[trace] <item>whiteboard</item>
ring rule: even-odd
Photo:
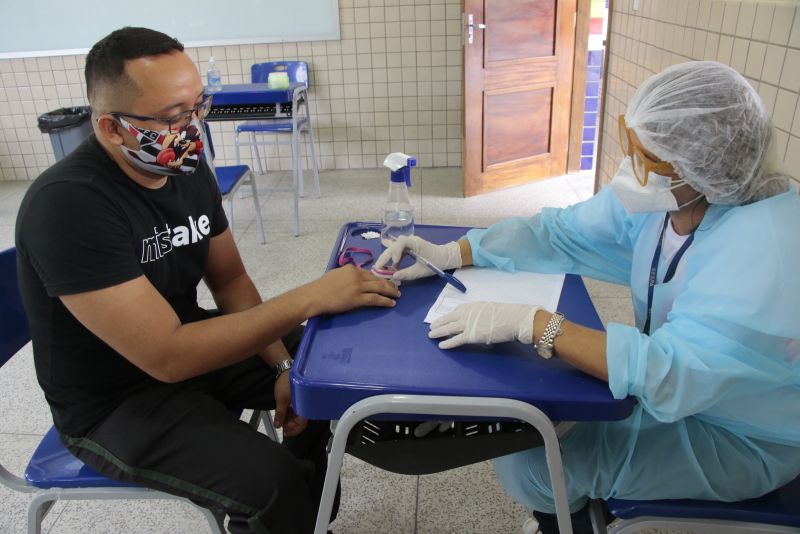
[[[340,36],[338,9],[338,0],[191,0],[183,2],[172,2],[160,0],[15,0],[3,2],[0,18],[0,58],[86,54],[92,45],[111,32],[124,26],[141,26],[154,29],[176,38],[188,47],[235,45],[239,44],[323,40],[338,40]]]

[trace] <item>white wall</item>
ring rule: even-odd
[[[419,166],[457,166],[461,164],[461,97],[462,55],[460,31],[461,0],[339,0],[341,40],[262,44],[187,49],[202,73],[212,53],[221,70],[224,84],[249,81],[249,67],[256,62],[285,59],[299,59],[309,62],[312,89],[310,95],[322,169],[377,168],[386,154],[397,150],[418,156]],[[61,107],[86,104],[83,70],[85,55],[0,60],[0,180],[33,179],[54,161],[48,135],[39,133],[35,120],[39,114]],[[233,161],[233,123],[214,123],[215,146],[224,163]],[[290,153],[284,151],[271,157],[270,168],[290,169]]]

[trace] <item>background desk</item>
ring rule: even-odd
[[[209,122],[260,119],[286,118],[285,114],[278,117],[274,114],[280,110],[280,104],[287,104],[291,110],[291,117],[296,111],[293,105],[293,99],[297,90],[302,98],[305,94],[306,88],[305,84],[299,83],[291,84],[287,89],[271,89],[267,83],[249,83],[247,84],[226,84],[218,91],[209,93],[206,87],[206,93],[212,95],[211,109],[205,120]]]
[[[557,359],[545,360],[535,355],[531,346],[513,343],[484,346],[470,345],[447,351],[439,349],[436,341],[428,338],[429,326],[422,321],[444,285],[437,276],[421,280],[405,282],[400,287],[402,295],[394,308],[364,308],[341,314],[310,319],[291,371],[293,404],[297,413],[309,419],[342,419],[334,435],[320,518],[328,518],[347,434],[357,420],[381,413],[394,413],[515,418],[530,422],[542,433],[547,449],[560,523],[562,533],[569,533],[561,460],[552,421],[620,420],[631,414],[635,400],[614,400],[606,383],[593,378]],[[567,275],[558,308],[569,320],[597,329],[603,328],[580,277]],[[342,228],[328,264],[328,269],[335,267],[339,252],[348,246],[370,248],[376,260],[382,248],[378,239],[362,239],[361,233],[380,229],[377,223],[349,223]],[[462,237],[468,229],[459,227],[416,225],[416,234],[435,243],[443,243]],[[317,532],[325,532],[326,520],[318,519]]]

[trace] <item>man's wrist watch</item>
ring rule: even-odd
[[[293,359],[289,358],[277,363],[274,368],[275,372],[275,379],[281,376],[282,373],[291,369],[293,363]]]
[[[534,343],[534,347],[540,357],[547,359],[551,358],[553,355],[554,341],[556,337],[562,334],[561,325],[562,322],[565,318],[564,314],[560,312],[554,312],[551,316],[539,341]]]

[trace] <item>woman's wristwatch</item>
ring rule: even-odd
[[[564,314],[560,312],[554,312],[551,316],[545,328],[543,333],[538,342],[534,342],[534,347],[540,357],[547,359],[551,358],[553,355],[554,341],[556,337],[562,334],[561,325],[562,322],[565,318]]]
[[[277,363],[274,368],[275,372],[275,379],[281,376],[282,373],[291,369],[293,363],[293,359],[289,358]]]

